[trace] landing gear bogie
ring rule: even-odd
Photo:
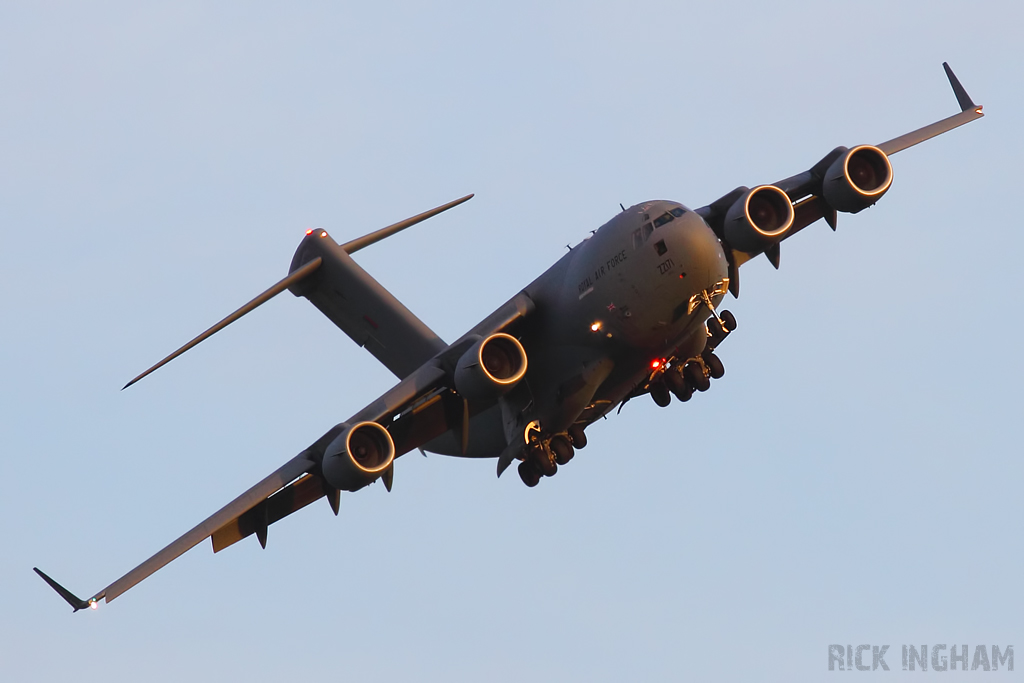
[[[518,467],[518,471],[523,483],[530,487],[535,487],[542,477],[550,477],[556,474],[560,465],[566,465],[575,456],[574,443],[581,447],[586,444],[586,439],[583,435],[583,427],[574,425],[567,433],[557,434],[549,438],[541,438],[539,433],[533,437],[520,456],[522,460]]]

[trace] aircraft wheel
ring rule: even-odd
[[[663,375],[663,379],[668,388],[672,391],[673,394],[679,395],[679,392],[683,390],[686,384],[685,380],[682,375],[679,366],[673,366],[666,371]]]
[[[719,379],[723,377],[725,373],[724,365],[719,357],[712,353],[707,353],[704,358],[706,364],[711,378],[714,379]]]
[[[653,383],[648,387],[653,400],[660,407],[666,407],[670,404],[671,400],[668,387],[662,381],[658,381]]]
[[[721,312],[720,316],[727,330],[730,332],[736,329],[737,325],[736,320],[733,314],[730,311],[726,310]]]
[[[551,439],[549,446],[557,464],[560,465],[566,465],[574,456],[574,450],[568,438],[562,435],[557,435]]]
[[[710,387],[710,382],[709,378],[705,376],[702,367],[697,363],[688,363],[685,368],[684,372],[689,384],[697,390],[702,392],[707,391]]]
[[[693,397],[693,387],[678,371],[671,374],[677,379],[669,382],[669,387],[679,400],[683,401],[684,403]]]
[[[525,485],[532,488],[538,484],[540,479],[540,475],[534,467],[528,461],[522,461],[518,467],[518,472],[521,479]]]
[[[568,435],[573,447],[577,449],[581,449],[587,446],[587,438],[584,432],[584,428],[580,425],[573,425],[568,430]]]
[[[557,471],[557,464],[548,449],[538,446],[534,448],[531,456],[535,466],[545,476],[553,476]]]

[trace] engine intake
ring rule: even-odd
[[[324,477],[331,486],[344,491],[355,491],[371,483],[392,465],[395,455],[394,443],[388,431],[377,422],[361,422],[347,428],[328,445],[324,455],[322,467]]]
[[[518,340],[506,333],[496,333],[477,342],[461,356],[457,364],[454,375],[455,389],[462,397],[470,401],[496,398],[510,390],[523,378],[527,369],[527,357],[524,349]]]
[[[826,172],[823,184],[822,193],[827,203],[838,211],[856,213],[876,203],[890,187],[893,178],[891,165],[885,153],[876,147],[865,145],[861,145],[848,150],[830,166]]]
[[[724,231],[725,239],[732,248],[749,253],[759,253],[781,240],[793,224],[795,214],[789,196],[777,187],[770,185],[762,185],[749,190],[728,209],[724,223]]]

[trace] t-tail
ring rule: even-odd
[[[398,377],[403,378],[447,346],[435,333],[353,260],[350,254],[467,201],[475,195],[470,194],[458,199],[340,245],[321,229],[310,229],[296,251],[288,275],[268,289],[130,381],[123,388],[127,388],[287,289],[297,296],[304,296],[358,344],[364,347]]]

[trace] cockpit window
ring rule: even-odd
[[[638,249],[645,243],[652,233],[654,228],[652,227],[651,223],[645,223],[642,227],[635,230],[632,235],[633,248]]]
[[[682,216],[685,212],[685,208],[677,207],[670,210],[670,213],[677,218]]]
[[[655,229],[663,225],[674,220],[673,214],[667,212],[656,218],[653,224]]]

